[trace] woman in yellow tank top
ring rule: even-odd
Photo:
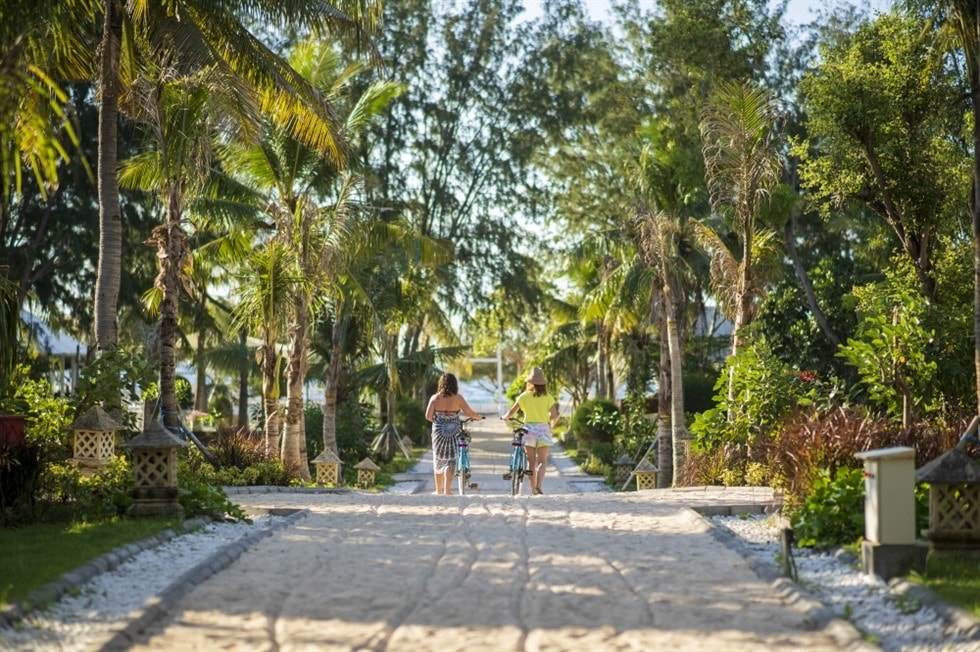
[[[543,495],[542,485],[548,459],[549,448],[553,443],[551,425],[558,418],[557,401],[547,393],[547,382],[542,369],[535,366],[526,379],[526,389],[517,398],[514,404],[502,418],[506,420],[511,418],[520,410],[523,414],[527,433],[523,439],[529,467],[531,471],[530,480],[532,495]]]

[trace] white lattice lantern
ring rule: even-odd
[[[370,458],[366,458],[353,467],[358,471],[357,483],[360,488],[371,488],[375,483],[375,475],[380,469]]]
[[[187,447],[187,443],[172,434],[157,422],[153,421],[148,424],[140,434],[120,447],[131,449],[135,478],[134,487],[131,493],[135,501],[127,513],[132,516],[168,516],[183,517],[183,509],[178,500],[176,453],[178,448]]]
[[[327,448],[312,460],[316,470],[316,481],[318,485],[339,485],[341,460],[331,449]]]
[[[117,436],[125,427],[112,418],[101,406],[93,406],[75,420],[69,428],[73,433],[74,438],[72,463],[87,475],[92,475],[106,465],[115,454],[115,448]]]
[[[638,491],[655,489],[657,480],[658,468],[651,463],[647,458],[643,458],[633,471],[636,481]]]

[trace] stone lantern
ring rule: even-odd
[[[362,488],[371,488],[375,483],[375,473],[381,469],[369,458],[366,458],[353,467],[358,470],[357,479],[358,486]]]
[[[73,456],[71,461],[84,475],[92,475],[106,465],[115,454],[115,448],[117,436],[125,427],[112,418],[102,407],[96,405],[90,408],[73,422],[68,428],[74,433]]]
[[[341,460],[330,448],[326,448],[312,461],[316,469],[316,481],[318,485],[339,485]]]
[[[636,467],[633,472],[636,478],[637,488],[638,491],[655,489],[658,471],[658,468],[651,463],[645,456]]]
[[[625,452],[615,461],[615,481],[617,486],[622,487],[628,480],[632,470],[633,461]]]
[[[158,422],[152,420],[139,435],[119,447],[131,449],[135,480],[134,488],[131,492],[134,502],[127,512],[129,516],[162,516],[182,518],[184,511],[178,500],[179,494],[177,483],[176,452],[178,448],[187,447],[187,443],[172,434]]]
[[[929,483],[929,518],[928,529],[923,532],[933,549],[948,550],[980,549],[980,465],[957,447],[938,457],[916,471],[916,481]]]

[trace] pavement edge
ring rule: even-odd
[[[137,610],[132,613],[126,625],[110,633],[93,643],[93,648],[105,652],[129,649],[152,625],[166,617],[179,601],[183,597],[200,584],[229,566],[250,547],[259,541],[282,529],[291,526],[309,514],[309,510],[299,509],[286,514],[278,513],[282,518],[255,532],[249,534],[220,548],[207,559],[186,571],[167,588],[158,595],[148,600]]]
[[[879,647],[868,642],[858,628],[851,623],[839,617],[828,607],[818,600],[814,598],[795,582],[783,576],[777,568],[762,560],[742,544],[738,537],[726,529],[717,525],[693,508],[684,508],[708,525],[711,535],[722,544],[740,554],[757,576],[770,583],[773,589],[789,607],[796,610],[802,614],[808,627],[814,630],[823,630],[844,650],[851,652],[864,652],[881,651]]]

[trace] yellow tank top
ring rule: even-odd
[[[517,402],[524,414],[525,423],[549,423],[550,419],[550,408],[555,402],[552,396],[546,395],[536,396],[531,392],[525,391],[517,397]]]

